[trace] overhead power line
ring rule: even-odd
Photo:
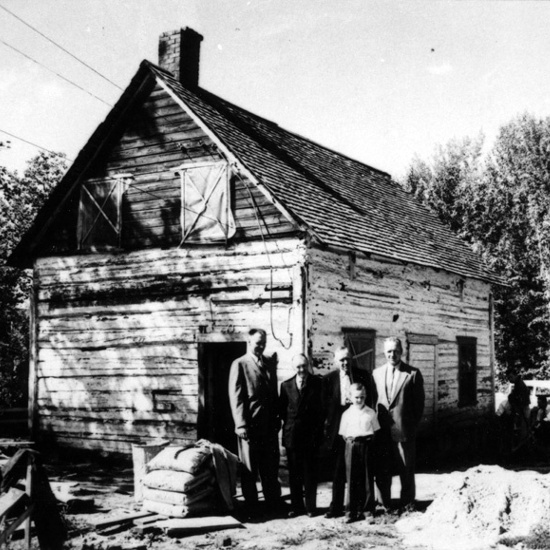
[[[1,39],[0,38],[0,42],[6,46],[11,49],[33,62],[54,74],[65,81],[98,100],[110,107],[114,106],[101,98],[79,85],[73,81],[65,77],[59,73],[43,64],[17,48]]]
[[[13,134],[7,131],[0,129],[0,133],[1,132],[13,138],[28,144],[37,148],[55,155],[58,155],[59,153],[46,148]],[[73,160],[66,157],[68,161],[72,162]]]
[[[12,16],[57,47],[77,61],[111,84],[116,87],[120,90],[124,89],[85,62],[83,61],[53,40],[12,12],[4,6],[0,4],[0,8]]]

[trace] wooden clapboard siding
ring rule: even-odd
[[[290,362],[292,355],[303,350],[303,321],[299,274],[305,255],[305,245],[297,238],[276,241],[238,243],[228,248],[217,246],[44,258],[36,261],[35,272],[37,288],[37,352],[35,370],[38,426],[42,433],[52,433],[61,444],[84,446],[104,449],[128,452],[131,444],[144,439],[164,437],[183,442],[194,438],[199,396],[198,341],[244,340],[250,325],[268,329],[268,350],[277,352],[280,360],[279,376],[282,380],[291,374]]]
[[[437,336],[437,344],[430,346],[415,344],[410,358],[414,367],[416,356],[426,381],[426,412],[423,425],[425,429],[436,421],[441,422],[470,419],[491,410],[493,399],[491,391],[492,363],[490,332],[490,284],[474,279],[465,279],[453,274],[410,264],[406,265],[387,259],[372,259],[358,255],[353,269],[354,277],[350,277],[350,259],[346,252],[314,248],[309,251],[310,289],[307,308],[310,321],[310,337],[315,363],[322,374],[332,368],[332,351],[343,342],[342,327],[376,330],[376,366],[384,365],[383,340],[389,336],[400,336],[406,345],[408,333]],[[458,408],[458,353],[457,336],[469,336],[477,338],[477,406]],[[436,355],[431,359],[432,349]]]
[[[161,89],[157,87],[146,101],[129,113],[119,132],[115,134],[97,160],[82,179],[82,184],[110,182],[117,173],[130,173],[133,177],[132,183],[123,195],[122,210],[122,246],[125,250],[179,245],[182,236],[180,218],[181,201],[180,192],[180,179],[174,170],[185,162],[199,162],[223,160],[204,131]],[[233,175],[231,179],[231,202],[237,230],[236,239],[256,238],[268,235],[289,235],[297,230],[274,204],[269,201],[255,186],[243,176]],[[74,252],[76,245],[78,189],[76,189],[71,204],[73,214],[51,231],[43,247],[43,252]]]

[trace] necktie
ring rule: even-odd
[[[398,369],[394,367],[392,367],[391,371],[391,375],[389,397],[391,398],[393,395],[394,389],[398,374]]]

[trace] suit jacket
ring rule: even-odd
[[[278,399],[276,365],[274,360],[262,356],[263,367],[260,367],[251,355],[247,354],[233,361],[230,369],[228,389],[231,409],[236,430],[240,428],[246,428],[250,438],[255,439],[266,437],[279,429],[278,412]]]
[[[283,425],[282,440],[285,447],[293,449],[318,448],[320,444],[320,440],[322,433],[323,422],[322,379],[315,375],[309,374],[302,389],[298,391],[295,376],[283,382],[279,399],[279,412]]]
[[[324,376],[324,399],[323,397],[325,412],[324,441],[323,443],[324,447],[330,450],[334,449],[339,437],[338,432],[342,414],[347,407],[341,405],[340,379],[340,370],[333,370]],[[367,394],[366,404],[373,409],[376,402],[376,388],[372,380],[372,376],[368,371],[360,369],[351,369],[351,378],[353,382],[361,383],[365,386]]]
[[[381,431],[391,435],[394,441],[406,441],[415,437],[418,425],[423,415],[425,398],[422,374],[418,369],[401,362],[399,366],[398,377],[395,381],[392,395],[388,395],[386,382],[388,374],[388,369],[394,368],[388,363],[374,370],[373,375],[377,390],[378,400],[376,409],[378,413],[378,419],[381,427]]]

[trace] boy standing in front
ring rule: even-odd
[[[369,480],[368,465],[369,448],[375,433],[380,428],[377,418],[376,412],[365,404],[366,396],[365,387],[359,383],[353,383],[350,390],[352,405],[343,413],[340,425],[339,433],[345,441],[345,459],[347,488],[346,489],[346,501],[347,513],[346,524],[365,519],[364,512],[372,513],[374,508],[374,500]]]

